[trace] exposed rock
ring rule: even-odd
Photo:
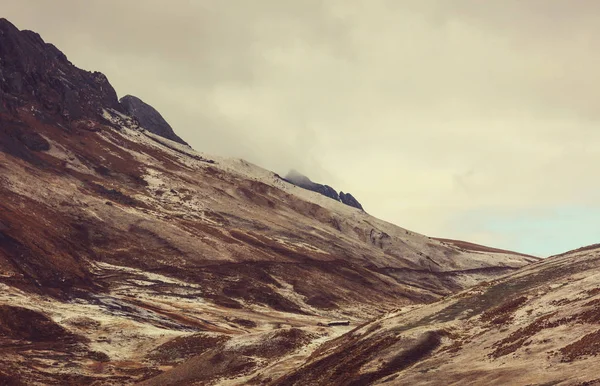
[[[295,170],[292,170],[286,175],[285,180],[295,185],[321,194],[337,201],[340,201],[345,204],[359,209],[364,210],[361,204],[350,194],[341,192],[338,194],[336,190],[330,186],[317,183],[314,182],[307,177]]]
[[[46,114],[56,115],[67,121],[97,117],[102,108],[111,108],[122,112],[116,93],[104,75],[98,72],[89,72],[75,67],[60,50],[51,44],[45,43],[37,33],[25,30],[21,31],[5,19],[0,18],[0,111],[13,112],[18,108],[33,103],[43,109]]]
[[[189,145],[177,135],[176,135],[172,128],[157,110],[152,107],[135,96],[128,95],[120,99],[120,102],[129,115],[135,117],[143,128],[157,135],[185,145]]]
[[[331,198],[337,201],[341,201],[340,200],[339,196],[335,189],[327,185],[316,183],[312,181],[307,177],[295,170],[291,170],[287,175],[285,179],[291,183],[295,185],[321,194]]]
[[[340,192],[340,199],[344,204],[363,210],[363,208],[361,204],[349,193]]]

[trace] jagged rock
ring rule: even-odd
[[[189,146],[186,142],[176,135],[171,127],[157,110],[152,107],[135,96],[128,95],[120,99],[121,104],[128,114],[136,118],[143,128],[157,135],[185,145]]]
[[[339,197],[338,193],[331,187],[327,185],[315,184],[315,191],[335,200],[338,201],[340,200]]]
[[[299,187],[319,193],[340,202],[339,196],[335,189],[327,185],[316,183],[312,181],[307,177],[295,170],[291,170],[286,176],[286,180]]]
[[[5,19],[0,18],[0,111],[15,112],[17,108],[33,103],[44,109],[46,113],[58,116],[67,121],[95,117],[100,113],[102,108],[112,108],[123,113],[115,91],[104,75],[98,72],[89,72],[75,67],[60,50],[51,44],[45,43],[37,33],[25,30],[21,31]]]
[[[342,192],[338,194],[336,190],[330,186],[313,182],[312,180],[295,170],[292,170],[286,175],[285,180],[295,185],[321,194],[337,201],[340,201],[345,204],[359,209],[364,210],[361,204],[350,194],[346,194]]]
[[[363,208],[361,204],[349,193],[340,192],[339,197],[340,195],[340,199],[344,204],[363,210]]]

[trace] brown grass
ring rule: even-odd
[[[37,342],[57,341],[70,342],[83,341],[83,339],[71,333],[53,321],[48,317],[39,312],[24,308],[5,305],[0,305],[0,336],[3,336],[15,339],[22,339]]]
[[[528,299],[526,296],[522,296],[515,299],[512,299],[505,302],[494,308],[490,309],[486,311],[482,314],[481,319],[483,322],[487,322],[496,325],[504,325],[509,323],[513,320],[513,316],[514,312],[518,310]]]
[[[559,351],[562,355],[562,362],[570,362],[584,357],[600,355],[600,330],[597,331],[586,335],[579,340],[571,344],[560,349]]]
[[[202,334],[196,334],[190,336],[178,337],[156,348],[147,355],[147,359],[162,365],[172,365],[180,363],[187,359],[200,354],[208,350],[218,346],[230,339],[230,337],[223,335],[218,336]]]
[[[385,336],[373,337],[366,340],[349,339],[347,335],[337,339],[337,347],[332,343],[328,347],[335,347],[334,351],[320,358],[316,358],[309,364],[286,376],[275,381],[273,385],[305,385],[309,384],[322,385],[350,385],[354,386],[367,385],[400,371],[412,365],[425,358],[441,344],[441,333],[433,330],[425,333],[416,339],[409,339],[403,340],[394,336]],[[380,366],[377,370],[366,373],[360,373],[361,367],[375,359],[377,355],[402,341],[402,343],[396,355]]]
[[[573,316],[552,320],[556,313],[553,313],[539,318],[529,325],[514,332],[504,339],[492,345],[496,349],[488,356],[492,358],[498,358],[507,355],[516,351],[523,346],[531,344],[530,338],[539,332],[545,329],[555,328],[559,326],[567,324],[575,319]]]
[[[201,384],[209,384],[216,379],[223,377],[233,377],[248,374],[256,368],[259,362],[254,358],[271,359],[276,359],[296,350],[314,339],[313,335],[296,328],[278,330],[264,336],[263,340],[253,344],[233,345],[227,348],[222,342],[185,362],[171,370],[142,383],[142,385],[185,385],[197,382]],[[176,340],[168,343],[171,351],[173,346],[177,348],[179,344]]]

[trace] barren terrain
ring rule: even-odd
[[[505,277],[486,282],[430,305],[403,308],[359,327],[321,347],[301,366],[291,373],[272,382],[278,385],[341,385],[385,384],[390,385],[473,385],[496,384],[527,385],[595,385],[600,383],[597,368],[600,347],[598,340],[600,329],[600,249],[596,247],[572,252],[533,264]]]
[[[369,384],[382,382],[435,384],[441,379],[531,382],[538,372],[540,379],[559,379],[555,369],[577,369],[564,379],[591,379],[590,364],[597,346],[578,343],[583,339],[595,342],[596,250],[592,248],[540,262],[538,258],[464,242],[427,237],[377,219],[362,210],[288,183],[276,174],[245,161],[208,155],[161,137],[125,113],[106,77],[75,68],[61,52],[32,31],[22,31],[0,18],[0,343],[0,384],[22,385],[209,384],[237,385],[250,384]],[[349,326],[325,327],[332,320],[349,321]],[[518,356],[541,358],[535,365]]]

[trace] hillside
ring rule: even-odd
[[[596,367],[600,350],[600,249],[596,246],[549,258],[502,278],[480,284],[473,288],[448,297],[436,303],[419,307],[405,307],[357,328],[341,337],[322,346],[304,363],[293,371],[269,383],[279,385],[354,385],[375,384],[398,385],[439,385],[441,379],[445,385],[473,385],[496,384],[527,385],[598,385],[600,381]]]
[[[0,382],[12,384],[122,384],[146,379],[160,385],[162,372],[177,371],[180,382],[223,382],[229,377],[240,379],[285,360],[301,363],[320,345],[372,318],[400,307],[433,302],[476,284],[516,270],[539,259],[523,255],[430,238],[374,218],[361,210],[288,183],[273,173],[245,161],[206,155],[146,130],[135,117],[129,116],[105,76],[78,69],[56,48],[31,31],[22,31],[0,18],[0,281]],[[350,320],[350,326],[326,328],[316,325],[334,319]],[[190,374],[186,366],[196,369],[208,360],[211,370],[203,374]]]

